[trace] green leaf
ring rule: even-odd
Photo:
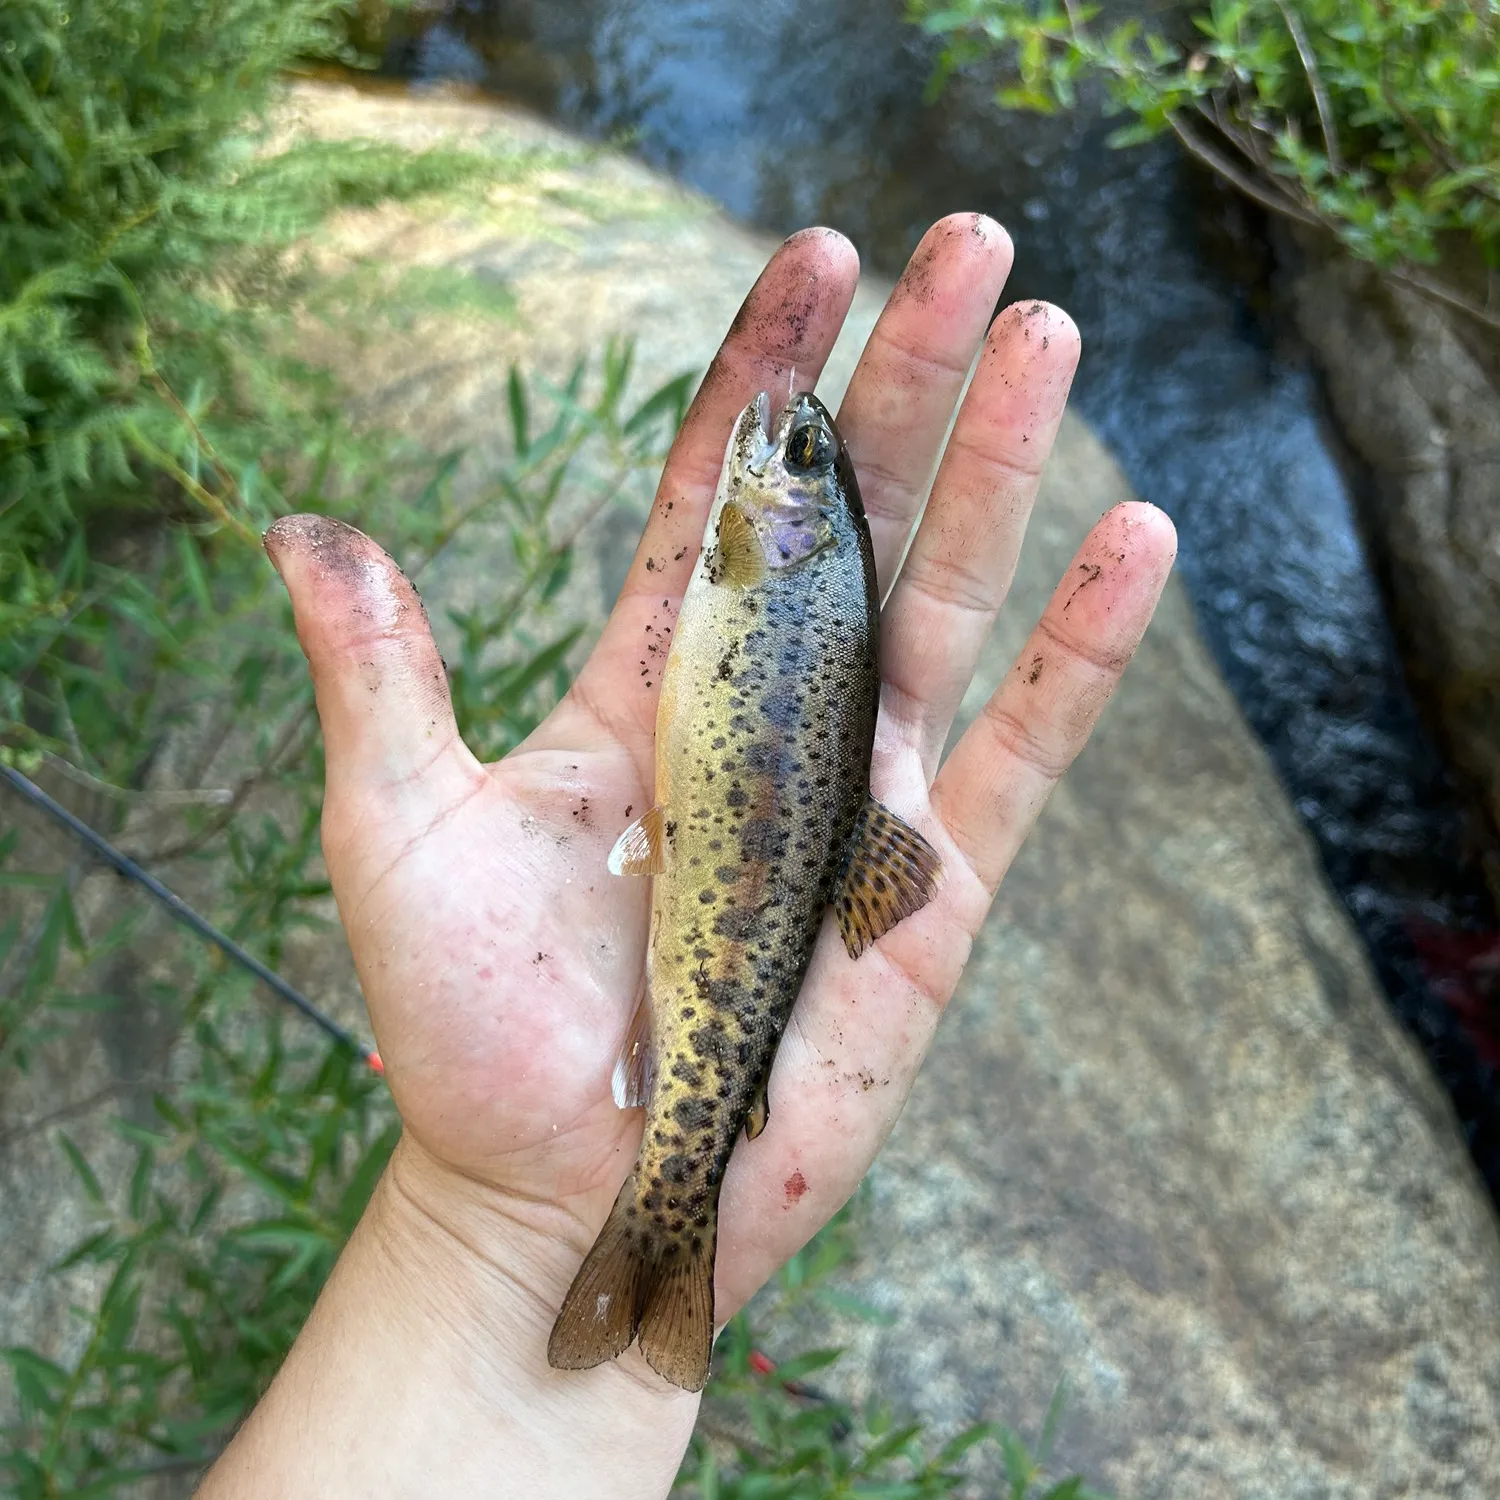
[[[53,1388],[66,1386],[70,1378],[68,1371],[31,1349],[13,1346],[0,1351],[0,1355],[10,1367],[19,1384],[25,1381],[31,1390],[40,1394],[41,1400],[30,1400],[31,1405],[41,1405],[50,1398]]]
[[[818,1303],[845,1315],[875,1326],[888,1327],[894,1326],[899,1321],[895,1314],[882,1310],[846,1291],[836,1288],[820,1288],[813,1295]]]
[[[179,530],[176,537],[179,555],[190,591],[201,612],[206,616],[212,615],[214,611],[207,577],[196,541],[187,531]]]
[[[352,1231],[363,1211],[401,1133],[399,1121],[392,1121],[366,1149],[345,1187],[335,1214],[336,1222],[347,1231]]]
[[[99,1180],[80,1150],[67,1134],[59,1132],[58,1141],[89,1201],[99,1208],[105,1207],[105,1199]]]
[[[128,1202],[130,1217],[138,1222],[144,1220],[148,1206],[155,1162],[155,1155],[151,1146],[143,1146],[139,1152],[130,1183]]]
[[[511,365],[507,383],[507,398],[514,445],[517,456],[524,459],[530,452],[528,399],[524,382],[517,366]]]
[[[973,1448],[990,1439],[998,1438],[1002,1430],[992,1423],[981,1423],[970,1427],[947,1442],[939,1452],[936,1462],[939,1467],[947,1467],[955,1463]]]
[[[1014,1500],[1023,1500],[1037,1474],[1037,1467],[1019,1435],[1011,1430],[1007,1429],[998,1434],[1006,1475]]]
[[[63,1271],[86,1260],[100,1258],[100,1252],[112,1247],[115,1242],[115,1231],[113,1226],[107,1226],[86,1237],[52,1265],[53,1271]]]
[[[842,1357],[843,1350],[838,1348],[825,1348],[806,1352],[776,1365],[775,1378],[778,1383],[796,1382],[804,1380],[808,1375],[831,1366]]]

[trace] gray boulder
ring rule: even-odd
[[[850,1396],[876,1395],[928,1414],[946,1431],[989,1416],[1035,1429],[1059,1377],[1073,1389],[1058,1459],[1128,1497],[1488,1495],[1500,1466],[1500,1241],[1445,1100],[1387,1011],[1361,949],[1278,782],[1208,658],[1183,591],[1174,585],[1098,735],[1063,784],[1006,884],[904,1117],[872,1174],[871,1207],[847,1286],[894,1316],[888,1327],[846,1323],[823,1330],[851,1347],[838,1376]],[[398,350],[385,368],[349,368],[372,412],[484,448],[492,435],[509,355],[558,368],[609,333],[638,334],[641,386],[706,361],[772,245],[640,167],[600,154],[577,162],[564,230],[542,181],[509,193],[499,211],[548,219],[562,231],[527,237],[485,233],[481,218],[384,216],[381,254],[460,265],[509,283],[518,322],[453,360],[454,337]],[[1064,423],[1008,610],[966,707],[972,713],[1000,678],[1090,522],[1128,492],[1116,466],[1079,421]],[[420,137],[434,127],[478,138],[567,141],[503,110],[449,101],[411,103],[307,89],[298,96],[304,129]],[[589,590],[604,609],[623,574],[634,517],[593,538]],[[887,288],[865,285],[822,387],[836,397]],[[368,215],[329,238],[331,257],[368,242]],[[458,589],[487,571],[473,550],[449,563]]]
[[[1482,827],[1488,883],[1500,902],[1500,334],[1381,279],[1373,267],[1339,256],[1320,243],[1287,257],[1300,268],[1287,277],[1286,289],[1299,327],[1316,352],[1342,433],[1371,473],[1359,496],[1363,526],[1387,582],[1405,664],[1428,717],[1465,785]]]

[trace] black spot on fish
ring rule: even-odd
[[[755,928],[757,914],[754,910],[736,906],[731,906],[720,912],[715,920],[713,929],[716,935],[723,937],[732,941],[744,941],[748,939]]]
[[[731,1012],[743,1002],[743,988],[739,981],[731,978],[721,978],[710,981],[709,994],[712,1003],[722,1011]]]
[[[686,1131],[700,1128],[711,1120],[714,1112],[712,1104],[707,1101],[695,1098],[684,1098],[678,1102],[673,1111],[673,1117]]]
[[[671,1070],[671,1076],[680,1080],[690,1088],[701,1088],[703,1080],[701,1069],[690,1063],[685,1057],[679,1056],[673,1063]],[[658,1141],[658,1144],[666,1144],[666,1141]]]
[[[737,783],[725,794],[725,804],[731,808],[740,808],[748,805],[749,799],[748,795]]]
[[[756,818],[746,822],[740,833],[739,842],[742,859],[766,862],[775,862],[783,856],[786,836],[778,830],[774,821],[764,818]]]

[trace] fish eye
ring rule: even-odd
[[[827,466],[835,456],[835,443],[832,435],[824,424],[818,421],[808,421],[793,429],[786,442],[786,459],[789,467],[809,472]]]

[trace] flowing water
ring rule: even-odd
[[[779,232],[824,222],[849,233],[867,266],[895,275],[926,225],[952,209],[985,209],[1012,229],[1018,256],[1007,298],[1042,296],[1068,307],[1086,334],[1074,403],[1114,452],[1138,493],[1165,507],[1182,533],[1181,565],[1209,645],[1319,845],[1328,874],[1365,938],[1396,1011],[1421,1041],[1453,1098],[1491,1190],[1500,1188],[1500,1098],[1493,1075],[1412,946],[1413,919],[1455,928],[1494,927],[1478,875],[1463,850],[1459,809],[1409,700],[1381,597],[1355,526],[1350,489],[1361,481],[1330,430],[1314,373],[1265,294],[1269,266],[1253,217],[1164,143],[1114,152],[1099,121],[999,114],[979,85],[960,81],[931,106],[922,100],[936,51],[903,17],[901,0],[586,0],[453,0],[439,11],[397,12],[386,67],[414,79],[459,79],[503,94],[596,137],[626,137],[641,156],[717,199],[739,217]]]

